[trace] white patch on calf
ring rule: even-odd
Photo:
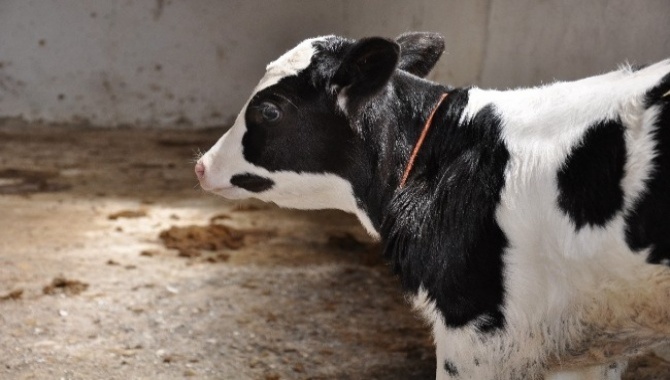
[[[652,162],[656,155],[656,143],[653,134],[657,126],[656,121],[660,108],[657,106],[652,107],[642,113],[643,107],[639,99],[639,105],[637,101],[629,103],[622,111],[621,117],[623,122],[627,129],[625,136],[627,151],[626,163],[624,169],[624,176],[621,184],[624,191],[624,197],[625,207],[629,208],[633,207],[638,198],[642,195],[646,187],[646,182],[649,178],[653,170]]]
[[[348,115],[347,108],[348,99],[347,98],[347,88],[345,88],[341,90],[337,96],[337,102],[339,109],[345,114],[343,115]]]
[[[277,83],[283,78],[296,75],[301,71],[308,67],[315,52],[313,43],[329,37],[318,37],[305,40],[266,66],[266,72],[264,76],[256,87],[252,95],[260,91]]]

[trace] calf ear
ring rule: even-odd
[[[398,67],[400,69],[421,77],[428,75],[441,56],[445,48],[444,40],[442,36],[436,33],[418,32],[408,32],[398,37],[396,41],[401,47],[400,61]]]
[[[399,59],[400,49],[399,45],[392,40],[376,37],[360,39],[347,51],[331,82],[336,90],[345,90],[338,95],[346,98],[348,104],[353,100],[359,102],[370,96],[374,95],[386,85],[395,70]],[[341,97],[339,105],[343,106]]]

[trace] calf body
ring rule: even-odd
[[[441,37],[432,34],[410,33],[393,41],[377,38],[354,41],[332,36],[307,40],[268,66],[267,72],[230,131],[199,160],[196,169],[203,188],[232,199],[254,197],[290,208],[336,208],[356,214],[369,232],[383,241],[384,253],[417,308],[432,325],[437,349],[437,379],[618,379],[628,357],[670,342],[670,70],[670,60],[640,69],[626,67],[614,72],[578,81],[510,91],[492,91],[475,88],[453,88],[424,80],[444,49]],[[398,185],[414,145],[432,111],[435,115],[404,187]],[[443,93],[449,94],[444,102],[437,104]]]

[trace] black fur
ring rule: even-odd
[[[355,43],[348,49],[331,82],[335,86],[345,92],[349,101],[368,99],[387,86],[388,81],[395,71],[400,55],[400,46],[393,41],[377,37],[362,39]]]
[[[442,54],[444,50],[445,46],[443,37],[438,34],[432,33],[421,33],[413,32],[411,33],[406,33],[398,37],[395,41],[401,46],[401,56],[398,68],[406,71],[420,77],[427,76]]]
[[[275,85],[261,91],[251,100],[246,112],[247,133],[243,137],[243,153],[246,160],[271,171],[287,170],[299,172],[321,173],[330,172],[338,173],[351,164],[348,156],[343,156],[341,146],[353,146],[355,135],[345,118],[335,111],[333,104],[334,100],[325,92],[313,86],[307,72],[297,76],[285,78]],[[275,123],[267,123],[257,115],[263,102],[272,102],[280,107],[283,113],[283,119]],[[317,161],[312,157],[321,157]]]
[[[645,104],[647,108],[654,106],[659,107],[659,111],[654,132],[654,139],[656,143],[656,155],[652,162],[654,169],[648,182],[646,190],[626,216],[626,236],[627,242],[631,249],[638,251],[647,248],[652,248],[647,260],[651,263],[660,263],[664,260],[670,259],[670,226],[667,222],[670,211],[670,96],[663,97],[670,89],[670,73],[663,78],[663,80],[645,96]]]
[[[623,207],[624,195],[621,183],[624,173],[624,168],[626,161],[626,146],[624,136],[625,128],[618,119],[602,121],[591,127],[585,134],[581,142],[573,150],[557,175],[557,179],[559,190],[558,204],[561,210],[569,216],[578,230],[587,225],[592,226],[603,226],[613,218]]]
[[[495,110],[490,106],[483,109],[471,120],[459,126],[457,122],[467,101],[467,90],[451,92],[445,106],[435,115],[437,120],[431,130],[406,187],[398,191],[390,206],[382,230],[385,252],[406,289],[416,293],[422,286],[439,309],[447,326],[460,327],[477,319],[479,328],[486,331],[504,326],[502,307],[504,297],[503,276],[503,252],[507,244],[507,239],[495,219],[495,212],[504,184],[504,171],[510,156],[500,137],[501,125]]]
[[[231,184],[238,187],[242,188],[251,192],[260,192],[265,191],[271,189],[274,185],[274,181],[268,178],[262,177],[254,174],[248,173],[244,173],[242,174],[237,174],[232,176],[231,180]]]
[[[455,364],[448,360],[444,360],[444,369],[447,374],[452,377],[458,377],[459,373]]]

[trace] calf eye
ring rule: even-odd
[[[282,112],[280,108],[276,105],[272,103],[266,102],[261,105],[261,113],[264,120],[268,122],[276,122],[280,120],[282,116]]]

